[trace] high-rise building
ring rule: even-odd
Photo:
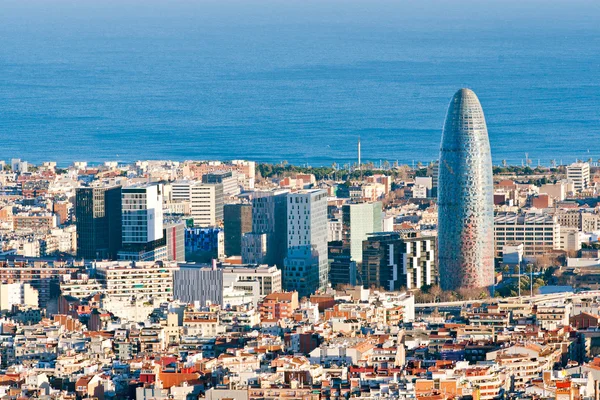
[[[574,185],[576,191],[580,191],[588,188],[590,184],[590,168],[588,163],[584,162],[578,162],[567,166],[567,179],[573,181]]]
[[[363,259],[362,252],[363,241],[366,240],[369,234],[382,231],[382,203],[378,202],[351,203],[342,205],[342,254],[334,256],[330,268],[329,277],[332,287],[343,284],[356,285],[357,268],[360,268]]]
[[[347,285],[356,286],[357,282],[357,262],[352,260],[348,253],[343,253],[333,257],[333,259],[330,265],[329,276],[329,280],[332,288],[336,288],[340,285]]]
[[[165,225],[164,231],[164,235],[166,240],[167,250],[167,255],[166,259],[169,261],[185,262],[185,223],[181,222],[179,223],[170,223]]]
[[[376,202],[355,203],[345,204],[342,207],[342,237],[343,249],[348,252],[352,260],[359,264],[362,263],[362,244],[367,238],[370,233],[382,231],[382,203],[378,201]]]
[[[183,203],[181,204],[189,203],[189,213],[192,218],[195,227],[212,227],[219,226],[223,220],[223,183],[203,183],[196,181],[182,180],[171,183],[171,202],[174,204]]]
[[[441,287],[446,290],[487,287],[494,283],[494,245],[493,184],[491,154],[485,117],[479,101],[474,92],[468,89],[461,89],[454,96],[449,105],[443,132],[440,155],[438,199],[439,220],[438,225],[438,252]]]
[[[310,189],[287,194],[287,255],[284,261],[283,277],[285,289],[289,291],[297,291],[300,296],[308,296],[316,290],[326,288],[328,283],[328,259],[327,236],[328,232],[327,213],[327,191],[318,189]]]
[[[404,288],[409,290],[418,289],[425,285],[436,285],[438,281],[438,273],[435,254],[436,240],[435,236],[420,236],[414,230],[404,232],[384,232],[371,234],[363,243],[363,260],[359,282],[366,287],[376,286],[392,291]]]
[[[239,183],[238,182],[238,172],[229,170],[231,171],[222,171],[210,172],[202,176],[202,182],[206,184],[223,184],[223,195],[226,197],[230,197],[237,196],[241,192]]]
[[[287,205],[286,201],[289,190],[276,190],[274,191],[256,191],[252,200],[252,223],[253,233],[260,234],[266,234],[267,239],[266,256],[263,263],[270,265],[275,265],[282,270],[287,250]],[[252,243],[257,244],[254,240]]]
[[[242,236],[246,233],[252,232],[252,206],[249,204],[226,204],[224,207],[224,225],[225,247],[225,253],[227,256],[240,255],[242,254]]]
[[[89,259],[115,259],[121,246],[121,187],[116,185],[111,187],[85,187],[77,189],[75,200],[75,211],[77,238],[77,257]]]
[[[242,237],[241,245],[242,253],[242,264],[264,264],[267,257],[267,233],[255,233],[251,232],[249,233],[245,233]]]
[[[122,248],[118,255],[119,260],[148,261],[167,260],[167,248],[163,230],[163,209],[162,186],[157,184],[148,184],[146,185],[137,185],[123,188],[121,192],[122,214]]]
[[[128,301],[133,297],[140,299],[152,299],[165,302],[173,299],[174,273],[179,269],[177,263],[160,261],[158,262],[138,262],[134,263],[120,261],[122,262],[96,262],[93,266],[98,281],[102,286],[103,292],[115,300]]]

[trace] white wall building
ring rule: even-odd
[[[29,284],[27,283],[5,283],[0,285],[0,311],[10,311],[14,305],[22,305],[37,308],[39,300],[38,291]]]
[[[163,238],[163,210],[162,187],[157,184],[144,185],[127,187],[122,189],[122,240],[123,244],[139,244],[151,242]]]
[[[545,254],[552,250],[558,249],[560,241],[560,226],[557,222],[555,217],[547,214],[537,213],[526,213],[520,214],[503,212],[496,215],[494,219],[495,247],[495,257],[502,257],[502,252],[506,244],[523,244],[524,257],[531,259]]]
[[[151,262],[137,262],[133,263],[125,261],[116,261],[114,262],[95,262],[93,265],[95,269],[97,280],[103,285],[105,292],[109,298],[127,301],[132,298],[141,299],[152,299],[159,302],[165,302],[173,299],[173,279],[174,272],[179,269],[176,262],[167,262],[163,261]]]
[[[575,190],[580,191],[588,188],[590,184],[590,168],[588,163],[582,162],[578,162],[567,166],[567,179],[573,181]]]
[[[189,215],[194,219],[194,226],[201,227],[210,227],[217,226],[223,221],[223,184],[219,183],[203,183],[196,181],[184,180],[171,183],[171,204],[189,204]]]
[[[285,289],[298,291],[300,297],[309,295],[319,288],[326,288],[328,281],[328,258],[327,237],[328,233],[327,212],[327,191],[318,189],[304,190],[288,194],[287,199],[287,256],[284,262]]]

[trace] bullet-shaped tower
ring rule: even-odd
[[[494,276],[493,186],[492,165],[490,147],[484,114],[480,103],[474,92],[469,89],[461,89],[454,96],[449,105],[443,130],[440,154],[438,193],[438,262],[441,287],[445,290],[455,290],[463,288],[481,288],[493,285]]]

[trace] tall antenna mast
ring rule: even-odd
[[[357,166],[360,171],[361,169],[361,146],[360,135],[358,138],[357,150],[358,148],[358,162]]]

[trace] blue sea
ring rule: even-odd
[[[0,159],[18,157],[33,162],[54,160],[64,165],[76,160],[92,161],[154,159],[249,159],[259,161],[317,165],[342,164],[356,160],[356,139],[361,138],[363,160],[407,163],[432,161],[438,157],[441,129],[449,100],[458,88],[470,87],[479,95],[488,123],[494,163],[520,164],[527,153],[534,164],[550,165],[550,159],[565,163],[581,159],[600,160],[600,0],[413,0],[262,0],[174,0],[170,1],[98,0],[1,0],[0,13]]]

